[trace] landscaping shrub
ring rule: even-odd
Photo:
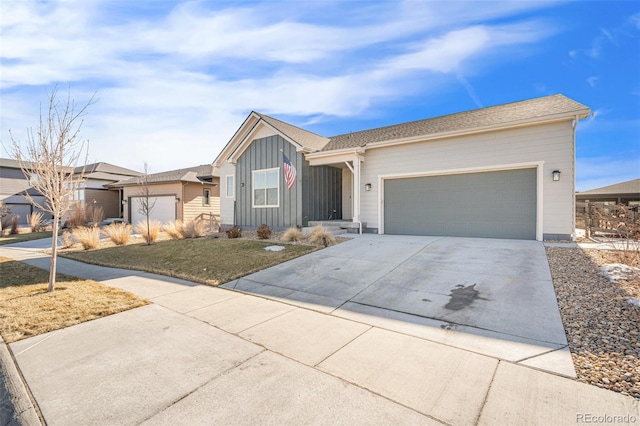
[[[114,244],[119,245],[126,245],[128,242],[131,235],[131,225],[123,223],[112,223],[101,230]]]
[[[300,241],[304,239],[304,235],[302,231],[299,229],[295,227],[291,227],[285,231],[281,238],[281,241],[286,242],[295,242]]]
[[[45,225],[43,221],[44,216],[42,212],[33,212],[29,215],[28,220],[28,222],[32,232],[38,232],[44,229]]]
[[[2,218],[2,230],[4,234],[18,234],[18,229],[19,215],[11,214],[13,215],[6,216]]]
[[[137,223],[134,228],[135,231],[143,236],[146,240],[150,242],[154,242],[157,238],[159,234],[161,227],[161,223],[156,220],[149,220],[149,225],[147,228],[147,224],[146,219]]]
[[[241,228],[237,226],[233,226],[233,227],[227,230],[226,233],[227,237],[231,239],[235,238],[239,238],[242,236],[242,232]]]
[[[185,238],[196,238],[201,237],[205,235],[205,224],[203,220],[199,219],[195,219],[184,225],[183,230],[183,234]]]
[[[183,232],[184,226],[181,220],[177,220],[165,223],[161,229],[166,233],[173,239],[179,239],[184,238]]]
[[[335,236],[329,231],[325,229],[322,225],[317,225],[312,231],[309,236],[309,241],[315,244],[321,244],[325,247],[335,244],[336,242]]]
[[[80,227],[86,227],[87,223],[87,219],[86,212],[84,206],[77,204],[71,208],[68,213],[66,224],[67,227],[73,229]]]
[[[86,227],[80,227],[73,229],[72,234],[75,240],[81,244],[85,250],[94,249],[99,246],[100,236],[101,232],[99,228],[95,227],[88,228]]]
[[[62,242],[62,248],[68,249],[69,248],[73,247],[75,244],[74,240],[73,240],[71,232],[67,231],[64,231],[61,236]]]
[[[262,224],[257,230],[257,235],[259,239],[269,239],[271,236],[272,232],[270,228],[265,224]]]

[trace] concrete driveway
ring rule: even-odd
[[[243,291],[371,325],[423,338],[494,357],[573,377],[575,373],[559,312],[543,243],[531,241],[465,238],[361,235],[349,241],[273,267],[226,284],[222,287]]]

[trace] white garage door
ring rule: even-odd
[[[154,206],[150,213],[150,220],[157,220],[163,223],[174,221],[176,218],[176,197],[172,195],[170,196],[158,196],[149,198],[150,204]],[[139,222],[145,220],[145,214],[140,212],[141,204],[141,197],[131,197],[131,223],[135,225]]]

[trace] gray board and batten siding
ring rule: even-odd
[[[475,237],[536,240],[536,168],[525,169],[417,177],[397,179],[385,179],[384,184],[384,229],[387,234]]]
[[[254,140],[238,159],[235,168],[235,225],[252,228],[265,224],[273,229],[283,229],[296,226],[301,227],[307,226],[309,220],[325,220],[329,218],[340,219],[342,215],[342,176],[341,169],[325,166],[311,167],[302,154],[294,146],[278,135],[274,135]],[[252,171],[268,169],[278,168],[278,180],[279,184],[278,207],[253,207]],[[289,158],[297,173],[296,181],[293,187],[289,190],[284,179],[283,160],[283,153]]]

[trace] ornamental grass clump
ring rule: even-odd
[[[131,225],[123,223],[112,223],[101,230],[114,244],[119,245],[126,245],[130,239],[131,233]]]
[[[170,238],[175,239],[180,239],[184,238],[183,232],[184,226],[182,220],[176,220],[165,223],[162,227],[162,231],[164,231]]]
[[[304,236],[303,232],[299,229],[295,227],[291,227],[285,231],[281,238],[281,241],[286,242],[298,242],[303,240]]]
[[[321,225],[317,225],[311,232],[308,238],[311,243],[323,245],[324,247],[328,247],[329,245],[333,245],[336,243],[336,239],[334,235],[329,231]]]
[[[80,243],[85,250],[94,249],[99,246],[101,232],[99,228],[93,227],[89,228],[85,227],[78,227],[73,230],[72,233],[73,238],[79,243]]]
[[[185,238],[197,238],[205,236],[205,224],[203,220],[199,219],[195,219],[185,224],[182,232]]]
[[[150,220],[148,224],[146,220],[144,220],[139,222],[135,225],[134,230],[145,238],[149,244],[155,242],[160,232],[162,226],[160,221],[154,220]]]
[[[32,232],[39,232],[43,230],[44,230],[45,226],[43,219],[44,216],[42,212],[32,212],[28,217],[28,222]]]

